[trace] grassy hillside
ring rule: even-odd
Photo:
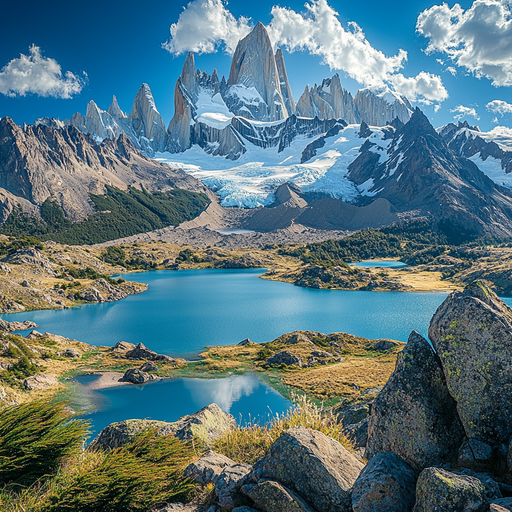
[[[149,192],[129,187],[126,192],[112,187],[107,187],[107,195],[89,195],[97,211],[82,222],[73,223],[66,218],[58,202],[47,199],[40,207],[41,220],[26,216],[19,210],[15,210],[3,225],[0,232],[7,235],[20,236],[35,236],[42,240],[53,240],[60,243],[71,244],[93,244],[141,233],[180,223],[194,218],[202,212],[209,203],[208,198],[203,194],[178,189],[167,192]]]

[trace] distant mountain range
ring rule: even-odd
[[[505,131],[484,133],[466,123],[450,124],[436,130],[418,108],[414,110],[407,99],[387,89],[362,89],[354,97],[342,87],[338,74],[304,91],[296,104],[288,82],[283,53],[274,51],[264,26],[260,24],[237,45],[228,79],[195,69],[194,55],[189,53],[175,88],[175,113],[166,130],[148,85],[144,84],[135,98],[130,114],[126,116],[115,99],[106,112],[90,102],[85,116],[77,113],[68,120],[39,119],[33,125],[20,127],[7,118],[0,119],[0,221],[8,218],[17,203],[28,213],[37,216],[39,206],[49,197],[60,205],[66,217],[76,222],[95,210],[89,194],[102,194],[108,185],[123,189],[129,186],[151,190],[183,189],[210,193],[205,185],[219,196],[222,205],[255,208],[251,214],[243,217],[244,228],[267,231],[299,224],[322,229],[356,229],[381,226],[416,218],[430,218],[446,233],[463,238],[482,235],[512,236],[512,139]]]
[[[174,97],[175,113],[166,130],[164,122],[157,109],[149,85],[143,84],[136,95],[131,112],[128,116],[121,110],[115,97],[107,111],[101,110],[92,100],[88,105],[86,115],[76,113],[68,120],[38,119],[35,124],[58,127],[73,126],[83,133],[90,134],[98,142],[125,133],[139,150],[151,157],[157,152],[181,153],[198,144],[208,154],[224,156],[232,160],[238,159],[253,145],[264,148],[277,148],[281,151],[299,136],[311,137],[325,132],[330,126],[326,121],[342,119],[350,124],[364,122],[373,126],[384,126],[396,118],[405,123],[411,117],[412,107],[406,98],[386,88],[361,89],[354,98],[341,85],[339,74],[323,81],[321,85],[308,86],[296,104],[288,80],[283,54],[280,49],[275,53],[264,25],[258,23],[251,33],[239,42],[234,54],[228,79],[218,77],[217,69],[210,75],[195,68],[194,54],[187,54],[182,73],[176,84]]]

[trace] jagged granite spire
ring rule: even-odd
[[[123,112],[119,106],[115,95],[114,94],[112,104],[110,105],[108,109],[108,113],[113,117],[118,119],[125,118],[128,116]]]
[[[154,143],[153,146],[155,150],[162,150],[166,147],[167,137],[164,123],[161,116],[156,107],[155,102],[148,84],[144,83],[139,90],[135,98],[129,118],[134,119],[133,128],[136,134],[145,137]]]
[[[284,99],[287,110],[289,115],[295,114],[296,108],[291,88],[289,84],[283,53],[281,49],[278,49],[275,56],[280,82],[281,91]]]
[[[243,112],[250,112],[255,119],[262,121],[274,121],[286,119],[289,115],[280,85],[280,78],[272,45],[265,27],[260,21],[256,26],[246,37],[239,41],[234,54],[228,81],[228,87],[226,102],[231,111],[238,115],[244,115]]]

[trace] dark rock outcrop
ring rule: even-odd
[[[412,468],[396,455],[390,452],[386,452],[378,455],[370,460],[359,476],[352,490],[352,506],[353,512],[411,512],[415,502],[416,475]]]
[[[146,348],[144,344],[138,343],[134,349],[127,351],[125,355],[127,359],[145,360],[152,361],[173,361],[174,359],[169,356],[165,355],[159,354],[151,350]]]
[[[303,362],[301,358],[287,350],[279,352],[271,357],[265,362],[265,366],[268,366],[284,364],[288,366],[295,366],[302,367]]]
[[[457,403],[457,410],[468,438],[477,438],[481,441],[493,444],[508,442],[512,432],[512,373],[510,369],[512,353],[512,310],[490,290],[480,283],[475,283],[461,292],[453,292],[437,310],[430,323],[429,336],[440,358],[449,391]]]
[[[455,402],[449,394],[439,360],[426,340],[413,331],[404,350],[399,354],[395,370],[387,383],[372,405],[368,434],[367,454],[369,458],[383,452],[393,452],[399,456],[417,471],[449,460],[455,455],[463,435],[463,430],[457,415]]]
[[[149,382],[159,378],[154,375],[146,372],[139,368],[137,369],[128,369],[123,376],[122,380],[126,382],[130,382],[134,384],[141,384]]]

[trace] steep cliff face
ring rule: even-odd
[[[282,50],[278,49],[275,56],[277,68],[279,76],[281,90],[285,105],[289,115],[292,115],[296,113],[296,107],[291,88],[288,79],[284,58]]]
[[[359,117],[357,113],[352,95],[341,86],[339,75],[335,74],[332,78],[323,80],[322,84],[319,86],[315,84],[313,88],[306,86],[305,90],[297,104],[297,115],[305,117],[314,117],[318,116],[321,119],[342,119],[350,124],[359,122]]]
[[[280,77],[276,60],[268,34],[263,24],[259,22],[251,33],[239,41],[234,54],[224,99],[230,111],[237,115],[260,121],[276,121],[286,119],[289,115],[285,99],[281,90],[281,77],[286,78],[283,60],[283,69]],[[288,102],[291,98],[291,91],[286,91]],[[284,83],[286,88],[287,78]]]
[[[88,194],[104,194],[106,184],[125,190],[129,184],[138,187],[143,186],[149,190],[163,190],[173,188],[182,188],[201,191],[206,190],[199,182],[181,171],[175,171],[142,155],[125,134],[121,134],[116,140],[106,138],[100,146],[90,135],[83,134],[73,126],[59,128],[43,125],[29,126],[24,130],[6,116],[0,120],[0,197],[6,210],[15,200],[30,209],[29,202],[36,207],[49,198],[57,201],[71,220],[78,220],[93,212],[93,207]]]
[[[154,99],[149,86],[144,83],[139,90],[134,100],[131,112],[128,118],[132,120],[132,127],[139,139],[142,137],[147,138],[154,150],[161,151],[165,149],[167,141],[166,129],[161,116],[156,107]]]
[[[409,101],[403,96],[396,93],[386,87],[384,88],[368,88],[358,91],[354,100],[354,104],[361,122],[365,122],[371,126],[384,126],[396,118],[405,123],[410,119],[413,109]]]

